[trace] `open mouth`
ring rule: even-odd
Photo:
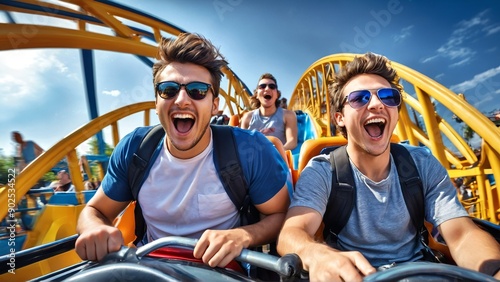
[[[381,137],[384,132],[386,122],[384,119],[378,118],[368,120],[365,124],[364,127],[367,133],[372,137]]]
[[[272,98],[272,95],[264,95],[264,99],[269,100]]]
[[[185,133],[189,131],[193,126],[195,122],[195,120],[193,116],[189,114],[175,114],[173,117],[173,123],[177,131],[181,133]]]

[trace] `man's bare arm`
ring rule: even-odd
[[[293,207],[288,211],[284,225],[280,233],[278,241],[278,252],[282,255],[290,253],[296,253],[302,260],[304,270],[309,271],[309,277],[311,281],[361,281],[363,276],[376,272],[360,252],[341,252],[330,247],[324,243],[315,241],[314,236],[322,221],[322,216],[316,211],[312,209],[304,207]]]
[[[105,195],[102,189],[98,189],[96,193],[84,208],[80,214],[77,225],[77,231],[79,235],[75,245],[75,250],[80,257],[85,260],[100,260],[108,253],[118,251],[124,243],[122,235],[119,229],[113,226],[113,221],[119,214],[127,206],[128,202],[118,202],[111,199]]]
[[[284,149],[287,150],[292,150],[297,146],[298,140],[298,130],[296,114],[292,111],[288,110],[284,110],[285,133],[286,137],[286,142],[284,145]]]
[[[240,122],[240,128],[244,129],[248,129],[251,118],[251,112],[248,112],[244,114],[243,115]]]
[[[486,232],[477,227],[471,219],[467,217],[461,217],[449,220],[441,224],[438,228],[446,243],[450,250],[452,257],[459,266],[493,275],[500,270],[500,246],[494,238]],[[500,278],[500,273],[494,277]]]

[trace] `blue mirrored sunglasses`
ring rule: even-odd
[[[368,104],[372,96],[372,91],[376,90],[376,94],[379,99],[385,106],[390,107],[398,107],[401,103],[402,98],[401,94],[398,89],[390,88],[382,88],[378,89],[373,89],[357,90],[350,93],[346,96],[346,100],[343,104],[347,101],[353,109],[359,109],[363,107]]]

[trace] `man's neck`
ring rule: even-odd
[[[376,156],[372,155],[365,151],[360,148],[349,148],[349,145],[347,149],[350,158],[352,162],[358,169],[362,173],[367,177],[373,181],[378,182],[384,179],[388,176],[390,169],[390,150],[386,150],[383,154]]]
[[[277,111],[277,107],[274,105],[270,107],[265,107],[261,106],[259,109],[260,114],[261,116],[265,116],[267,117],[271,116]]]

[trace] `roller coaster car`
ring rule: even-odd
[[[238,264],[234,262],[224,268],[212,268],[191,256],[192,252],[197,240],[180,237],[165,237],[138,248],[123,247],[118,252],[108,254],[100,263],[84,261],[57,271],[42,276],[29,281],[70,281],[74,282],[87,281],[251,281],[263,281],[255,278],[249,278]],[[447,264],[424,262],[413,262],[379,267],[377,272],[363,278],[366,282],[381,281],[497,281],[493,277],[474,271]],[[302,269],[302,263],[299,257],[293,253],[280,257],[245,249],[236,259],[241,263],[269,271],[276,275],[275,281],[309,281],[307,274]],[[19,252],[16,256],[16,267],[22,267],[68,251],[73,249],[77,234],[58,241]],[[3,255],[0,259],[0,270],[3,274],[8,271],[8,257]]]

